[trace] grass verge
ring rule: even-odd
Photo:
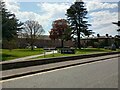
[[[33,55],[42,54],[43,54],[44,50],[41,48],[36,48],[38,49],[34,49],[32,52],[30,49],[14,49],[11,51],[7,49],[2,49],[2,53],[0,53],[2,56],[2,61],[5,61],[18,58],[29,56]],[[35,58],[31,58],[34,59],[48,58],[59,57],[68,56],[72,56],[86,54],[103,53],[101,52],[112,52],[112,50],[105,49],[99,48],[88,48],[84,49],[80,49],[82,50],[78,49],[77,49],[75,54],[67,54],[55,53],[54,55],[52,54],[46,55],[44,56],[46,57],[42,56]],[[120,51],[120,49],[118,50],[116,51]]]
[[[43,53],[43,49],[39,48],[36,48],[38,49],[34,49],[32,52],[30,49],[14,49],[11,51],[7,49],[2,49],[2,61],[4,61],[18,58],[29,56],[33,55],[42,54]]]
[[[75,54],[64,54],[58,53],[46,55],[44,56],[46,57],[42,56],[36,58],[32,58],[35,59],[48,58],[60,57],[67,56],[73,56],[87,54],[93,54],[97,53],[110,52],[114,52],[111,50],[100,48],[87,48],[85,49],[77,49]],[[118,51],[117,49],[116,51]],[[120,51],[120,50],[119,49],[119,51]]]

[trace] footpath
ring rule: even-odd
[[[4,80],[15,78],[28,75],[33,74],[34,74],[47,71],[58,69],[67,67],[72,66],[83,64],[95,62],[105,60],[107,59],[118,58],[119,60],[120,56],[120,52],[116,53],[107,53],[105,54],[107,55],[103,55],[106,53],[101,54],[95,54],[82,56],[82,55],[78,57],[76,56],[72,57],[60,58],[49,59],[37,60],[33,62],[32,62],[29,63],[28,61],[23,63],[27,63],[25,64],[29,66],[22,67],[22,66],[18,68],[7,69],[2,71],[2,75],[1,79]],[[31,63],[35,65],[30,65],[28,64],[32,64]],[[53,62],[48,62],[51,61]],[[16,62],[15,65],[17,64]],[[37,63],[39,64],[34,64]],[[44,60],[44,64],[43,62]],[[85,57],[86,56],[88,57]],[[13,65],[14,67],[14,64]]]
[[[53,54],[53,51],[49,51],[51,52],[46,52],[42,54],[29,56],[24,57],[15,59],[13,59],[9,61],[2,61],[5,62],[16,62],[28,60],[33,58],[37,58],[37,57],[46,55]],[[54,50],[54,53],[57,53],[57,50]],[[2,63],[1,61],[0,64]]]

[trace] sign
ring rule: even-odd
[[[66,48],[62,48],[61,50],[61,54],[75,54],[75,49]]]
[[[52,50],[56,50],[56,48],[44,48],[44,50],[49,50],[47,51],[51,50],[50,51]]]

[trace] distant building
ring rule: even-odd
[[[80,44],[81,42],[81,47],[95,47],[93,48],[99,47],[104,48],[106,46],[111,46],[114,42],[116,46],[119,47],[120,47],[120,38],[116,37],[118,36],[114,37],[110,36],[109,37],[105,36],[95,37],[95,36],[93,37],[89,37],[81,38]],[[44,47],[42,48],[47,47],[61,47],[61,43],[60,39],[56,40],[51,40],[48,35],[44,35],[40,36],[37,40],[36,38],[35,41],[34,45],[38,47]],[[18,39],[16,39],[16,43],[15,46],[12,47],[16,48],[26,48],[29,44],[30,46],[29,41],[29,39],[24,37],[18,37]],[[64,41],[64,46],[67,47],[76,47],[76,44],[77,42],[69,40],[70,41]],[[8,48],[8,44],[6,43],[4,43],[3,48]]]
[[[34,45],[38,47],[44,47],[42,48],[47,47],[61,47],[61,43],[60,39],[56,40],[51,40],[48,35],[41,35],[39,38],[35,39],[35,41]],[[18,42],[17,43],[19,48],[25,48],[28,44],[29,46],[29,39],[25,38],[18,38]],[[65,41],[64,44],[64,46],[68,46],[72,47],[73,46],[73,42],[71,41]]]

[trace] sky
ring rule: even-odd
[[[74,2],[74,0],[4,0],[6,4],[6,8],[11,12],[15,14],[16,16],[20,21],[25,22],[27,20],[33,20],[37,21],[42,25],[44,30],[45,30],[45,35],[49,35],[49,32],[52,27],[52,23],[54,20],[61,19],[66,19],[65,13],[66,15],[66,11]],[[119,28],[115,25],[111,23],[113,22],[117,22],[118,20],[118,0],[104,0],[106,1],[100,0],[83,0],[85,3],[85,7],[86,7],[88,12],[87,16],[89,17],[88,20],[88,24],[89,22],[92,26],[89,27],[89,29],[94,31],[96,36],[98,33],[102,36],[106,34],[108,34],[114,36],[118,34],[116,30]]]

